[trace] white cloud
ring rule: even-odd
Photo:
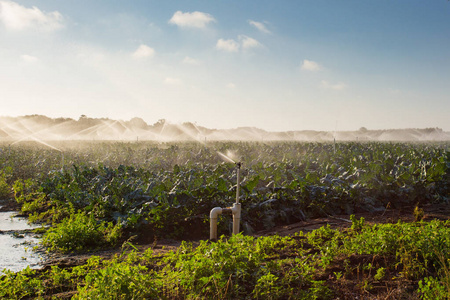
[[[38,61],[38,58],[30,55],[22,55],[20,56],[22,61],[29,63],[33,63]]]
[[[230,82],[231,83],[229,83],[225,86],[230,89],[235,89],[236,87],[236,85],[235,84]]]
[[[216,48],[227,52],[238,52],[240,47],[239,43],[232,39],[227,40],[221,39],[219,39],[216,45]]]
[[[251,20],[248,21],[250,25],[256,28],[262,32],[268,34],[272,33],[270,32],[272,31],[269,31],[263,23]]]
[[[182,62],[185,64],[193,65],[197,65],[200,64],[200,61],[196,59],[192,58],[188,56],[186,56],[183,60]]]
[[[180,27],[185,28],[191,27],[192,28],[205,28],[209,23],[217,21],[210,15],[211,14],[195,11],[191,13],[189,12],[184,13],[181,11],[176,11],[172,17],[169,21],[169,23],[174,24]]]
[[[322,80],[321,85],[322,88],[335,90],[340,91],[346,89],[347,87],[348,86],[343,83],[331,84],[328,81]]]
[[[301,67],[302,70],[311,71],[318,71],[322,70],[322,67],[316,62],[309,60],[307,60],[305,59],[302,64]]]
[[[29,29],[37,29],[45,31],[53,31],[62,28],[64,19],[60,13],[56,11],[47,13],[34,6],[31,8],[27,8],[12,1],[4,0],[6,1],[0,1],[0,22],[3,23],[6,28],[10,30],[17,30],[17,31]]]
[[[253,48],[257,48],[262,46],[258,41],[250,37],[244,35],[240,35],[239,38],[240,42],[241,40],[242,48],[245,50]]]
[[[133,57],[139,59],[146,58],[150,58],[154,56],[155,54],[155,50],[152,48],[146,45],[140,45],[136,51],[132,54]]]
[[[225,40],[223,39],[219,39],[216,45],[216,48],[227,52],[237,52],[241,49],[245,51],[254,48],[262,47],[262,44],[260,43],[256,40],[250,37],[244,35],[240,35],[238,36],[239,42],[236,41],[232,39]]]
[[[169,77],[165,78],[164,82],[165,84],[174,85],[178,85],[182,84],[182,81],[181,80],[177,78],[176,78]]]

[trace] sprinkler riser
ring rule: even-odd
[[[233,229],[232,234],[238,234],[240,230],[241,208],[241,204],[239,203],[240,193],[240,174],[241,162],[236,163],[237,169],[237,178],[236,199],[236,203],[231,207],[224,208],[218,207],[213,208],[210,212],[210,240],[217,241],[217,220],[219,215],[223,213],[231,213],[233,216]]]
[[[241,209],[241,205],[240,203],[236,203],[231,207],[224,208],[218,207],[213,208],[210,212],[210,240],[217,240],[217,223],[218,217],[220,214],[227,213],[231,213],[233,216],[233,235],[238,234],[240,230]]]

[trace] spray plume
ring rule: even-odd
[[[222,159],[227,162],[230,162],[236,164],[236,162],[231,158],[223,153],[219,151],[217,151],[217,152]]]

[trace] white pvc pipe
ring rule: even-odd
[[[241,209],[241,204],[239,203],[240,199],[240,174],[241,162],[239,162],[235,165],[237,165],[237,181],[236,198],[236,202],[233,206],[232,208],[233,218],[233,234],[238,234],[239,232],[240,227]]]
[[[214,207],[210,212],[210,240],[217,240],[217,224],[218,216],[223,213],[227,213],[231,212],[233,216],[233,234],[238,234],[240,230],[241,208],[241,204],[239,203],[240,193],[240,170],[241,164],[240,162],[236,164],[237,166],[237,180],[236,199],[236,203],[233,204],[233,207],[229,208]]]
[[[236,198],[236,204],[240,203],[239,202],[240,194],[240,171],[241,163],[239,162],[235,165],[237,165],[237,181]]]
[[[240,203],[236,204],[236,203],[230,208],[225,208],[217,207],[213,208],[210,212],[210,240],[217,240],[217,224],[218,216],[223,213],[232,213],[233,217],[233,235],[238,234],[240,230],[241,209],[241,205]]]
[[[241,204],[239,203],[235,203],[232,208],[233,220],[233,234],[238,234],[240,230],[240,226],[241,210]]]
[[[210,239],[213,240],[217,240],[217,223],[218,215],[222,214],[222,208],[220,207],[214,207],[210,212]]]

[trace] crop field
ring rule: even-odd
[[[34,223],[42,224],[42,246],[53,255],[84,255],[90,258],[77,264],[52,264],[37,270],[27,269],[16,273],[7,271],[0,278],[0,297],[8,299],[51,298],[100,299],[404,299],[449,299],[450,295],[450,151],[450,143],[364,143],[248,142],[168,143],[146,142],[24,142],[0,145],[0,198],[12,199],[10,205],[18,209]],[[214,207],[226,207],[235,203],[237,170],[233,161],[242,163],[240,201],[242,205],[241,234],[231,236],[231,216],[219,217],[218,232],[222,237],[216,242],[209,241],[209,212]],[[348,226],[336,229],[325,223],[318,229],[301,231],[285,236],[277,235],[277,228],[316,218],[346,219]],[[390,210],[409,211],[413,221],[387,220],[376,224],[358,216],[362,214],[382,217]],[[440,206],[441,218],[430,218],[424,211],[430,205]],[[180,241],[174,250],[162,249],[157,244],[165,240]],[[105,249],[117,254],[106,257],[98,254]],[[266,237],[260,232],[271,232]]]

